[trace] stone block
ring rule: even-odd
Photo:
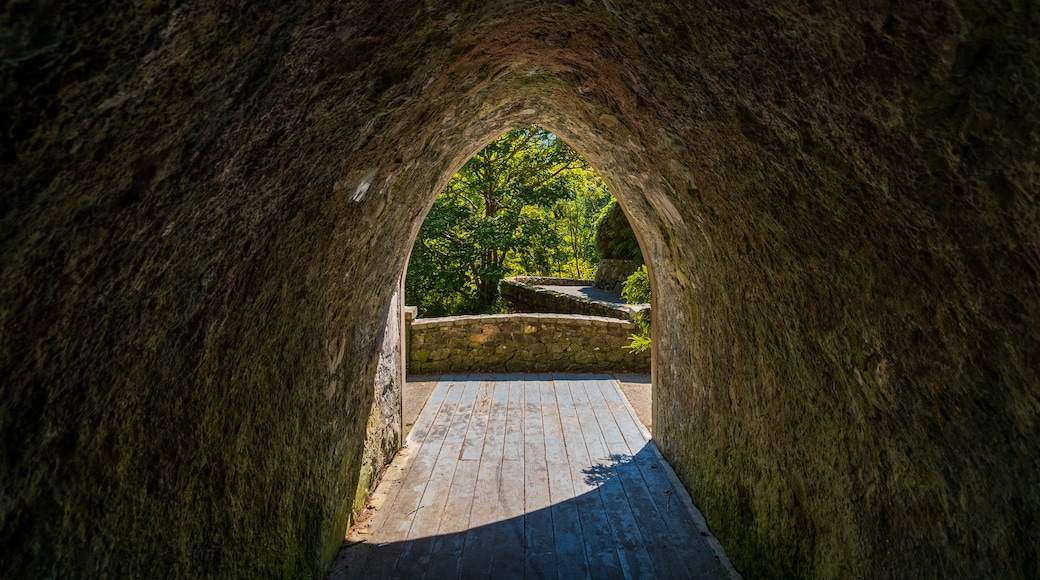
[[[447,348],[439,348],[429,353],[429,361],[441,361],[446,359],[450,357],[453,351]]]
[[[548,351],[557,354],[562,353],[566,350],[568,345],[563,343],[548,343]]]
[[[575,363],[585,365],[594,362],[595,360],[594,356],[590,353],[586,351],[581,351],[574,353],[573,360]]]
[[[434,361],[421,365],[420,372],[424,373],[447,372],[451,367],[446,360],[439,361]]]

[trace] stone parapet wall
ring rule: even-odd
[[[636,332],[634,324],[628,321],[602,317],[568,314],[509,314],[466,316],[410,320],[408,315],[408,372],[417,373],[482,371],[487,372],[542,371],[570,372],[607,371],[650,372],[650,351],[634,354],[623,347],[629,345],[629,335]]]
[[[512,277],[502,280],[500,287],[500,294],[513,307],[519,310],[534,312],[565,313],[576,313],[588,316],[598,316],[631,321],[636,313],[651,306],[642,304],[636,305],[618,304],[570,295],[533,285],[540,284],[563,286],[570,285],[591,285],[593,281],[555,278]],[[581,283],[566,283],[568,281]]]
[[[542,276],[516,276],[506,278],[506,280],[517,283],[528,285],[545,285],[568,286],[590,286],[594,284],[594,280],[575,278],[549,277]]]

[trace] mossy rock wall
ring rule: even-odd
[[[502,298],[507,301],[512,309],[519,312],[536,313],[579,314],[589,316],[597,316],[632,321],[636,313],[649,308],[648,304],[644,306],[620,304],[559,292],[539,285],[572,285],[593,286],[593,280],[577,280],[570,284],[561,284],[560,279],[523,277],[515,277],[502,280],[499,288]]]
[[[595,287],[614,292],[620,294],[628,277],[643,265],[641,261],[637,260],[601,259],[598,265],[595,280]]]
[[[417,319],[409,323],[408,372],[420,374],[454,372],[597,372],[612,371],[650,373],[650,351],[634,353],[624,348],[630,345],[630,336],[638,331],[635,324],[626,320],[585,315],[540,313],[525,314],[486,315]]]
[[[654,283],[655,437],[739,569],[749,576],[856,577],[1037,577],[1040,530],[1040,385],[1039,37],[1040,12],[1032,1],[771,2],[353,2],[102,3],[68,0],[48,3],[8,2],[0,11],[0,435],[0,577],[321,577],[339,546],[358,488],[391,305],[416,231],[439,190],[470,155],[512,127],[537,123],[561,136],[590,160],[623,206],[640,240]]]

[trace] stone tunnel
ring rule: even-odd
[[[1037,577],[1040,558],[1040,202],[1040,8],[1034,0],[665,2],[489,0],[83,2],[82,0],[8,1],[0,13],[0,185],[2,189],[0,304],[0,577],[323,577],[379,467],[400,445],[400,424],[391,411],[400,386],[400,282],[415,234],[440,189],[471,154],[512,127],[537,123],[568,141],[600,171],[640,236],[654,285],[654,436],[739,571],[750,577]]]

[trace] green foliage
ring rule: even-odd
[[[651,302],[651,289],[647,267],[643,265],[627,278],[623,284],[622,295],[629,304],[644,303]],[[651,347],[651,324],[652,316],[650,310],[644,310],[637,313],[634,317],[634,322],[639,330],[639,334],[630,334],[630,344],[625,347],[634,353],[646,351]]]
[[[406,303],[417,306],[421,317],[495,312],[503,308],[498,301],[498,283],[508,275],[544,275],[591,276],[598,260],[593,243],[594,219],[611,198],[604,184],[581,156],[553,134],[534,126],[512,130],[475,154],[449,182],[432,207],[415,242],[406,277]]]
[[[600,257],[607,259],[642,259],[642,254],[633,230],[617,201],[613,199],[604,209],[596,226],[596,235],[595,239],[596,247]]]
[[[651,338],[649,332],[630,335],[630,344],[622,347],[636,354],[643,352],[651,348]]]
[[[651,289],[648,271],[645,265],[642,265],[623,282],[621,294],[628,304],[648,303],[651,299]]]
[[[635,314],[634,318],[634,322],[639,331],[637,334],[630,334],[630,341],[629,345],[623,347],[634,353],[641,353],[651,348],[651,322],[652,318],[651,311],[647,310],[643,310]]]

